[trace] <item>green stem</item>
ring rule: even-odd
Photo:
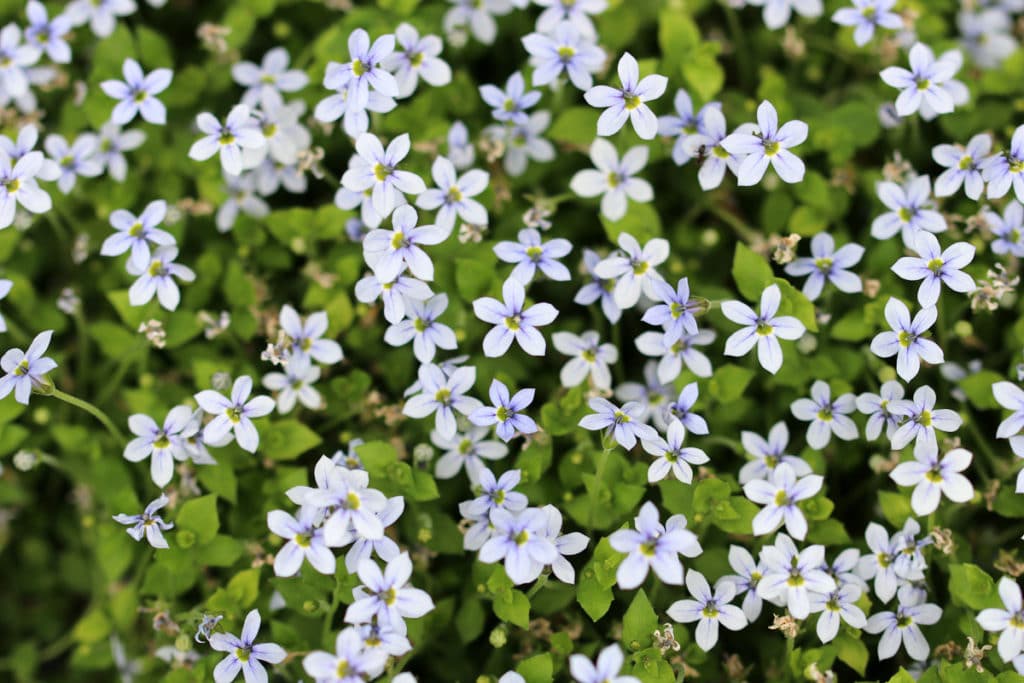
[[[541,575],[535,583],[529,590],[526,595],[528,600],[533,598],[536,593],[537,593],[544,587],[548,580],[548,575],[546,572],[541,574]]]
[[[729,226],[743,241],[752,246],[756,245],[764,241],[763,236],[744,222],[740,217],[720,207],[712,205],[709,209],[711,213]]]
[[[78,354],[76,370],[76,381],[79,389],[84,391],[86,387],[86,376],[87,368],[91,366],[89,360],[90,352],[89,339],[85,319],[82,310],[82,304],[79,304],[74,314],[76,333],[78,340]]]
[[[124,436],[105,413],[95,406],[88,402],[66,393],[59,390],[55,386],[49,395],[71,405],[79,408],[89,413],[102,423],[107,430],[120,442],[125,442]]]
[[[729,7],[725,7],[725,13],[730,35],[733,45],[733,55],[735,55],[743,92],[750,92],[754,76],[749,59],[749,54],[745,47],[748,41],[740,23],[737,11]]]
[[[330,637],[333,624],[333,619],[339,604],[339,596],[336,586],[332,594],[332,600],[328,611],[325,615],[322,626],[321,639],[322,643],[328,643],[331,639]]]

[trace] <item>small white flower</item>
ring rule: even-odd
[[[974,489],[970,481],[961,474],[970,464],[973,455],[964,448],[957,448],[950,451],[940,458],[938,450],[925,450],[915,449],[914,460],[897,465],[889,475],[899,486],[914,486],[911,502],[912,510],[919,516],[929,515],[937,509],[942,495],[955,502],[963,503],[973,499]]]
[[[852,393],[842,394],[834,400],[831,397],[829,383],[819,380],[814,382],[811,388],[811,399],[801,398],[794,401],[791,405],[791,413],[799,420],[810,422],[807,433],[807,443],[813,448],[821,450],[828,444],[833,434],[840,439],[847,441],[855,440],[858,436],[856,424],[847,416],[855,410],[856,399]]]
[[[647,181],[634,176],[644,168],[648,159],[648,150],[646,146],[631,147],[620,160],[613,144],[602,138],[596,138],[590,146],[590,156],[596,168],[579,171],[571,178],[570,185],[571,190],[582,197],[593,197],[601,195],[601,213],[610,220],[618,221],[626,215],[628,200],[644,203],[649,202],[653,199],[653,189]]]

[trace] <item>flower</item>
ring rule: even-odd
[[[408,23],[402,22],[395,30],[395,39],[398,49],[383,59],[383,66],[394,74],[398,91],[395,97],[405,98],[412,95],[421,77],[429,84],[436,87],[444,86],[451,82],[452,76],[451,67],[439,57],[443,47],[441,39],[434,35],[426,35],[421,38],[416,28]]]
[[[484,137],[502,142],[504,149],[503,167],[510,176],[518,177],[526,171],[530,160],[545,162],[555,159],[555,150],[552,144],[541,136],[551,123],[551,115],[549,111],[538,111],[530,115],[525,123],[515,123],[511,125],[500,125],[488,126],[484,131]]]
[[[493,379],[489,389],[489,397],[493,406],[483,406],[472,412],[468,417],[473,424],[480,426],[496,425],[495,430],[498,437],[507,442],[517,434],[531,434],[538,431],[538,427],[533,419],[521,413],[532,403],[535,393],[533,388],[522,389],[512,396],[506,385],[497,379]]]
[[[232,107],[223,125],[209,112],[200,113],[196,119],[196,125],[205,136],[194,142],[189,151],[189,157],[198,161],[204,161],[219,153],[223,171],[230,176],[238,176],[243,170],[243,150],[256,149],[264,146],[266,141],[256,121],[252,116],[250,108],[242,104]]]
[[[936,510],[943,494],[954,502],[963,503],[973,499],[974,489],[969,480],[960,473],[969,466],[972,456],[970,452],[962,448],[955,448],[947,453],[940,459],[938,449],[921,450],[915,449],[914,461],[901,463],[894,468],[890,476],[899,486],[915,486],[911,499],[911,507],[918,516],[928,515]]]
[[[855,604],[863,592],[858,585],[847,584],[841,586],[835,591],[829,594],[815,593],[810,596],[811,612],[821,612],[817,622],[816,632],[822,643],[832,642],[838,634],[841,619],[854,629],[863,629],[866,623],[866,617],[861,609]]]
[[[605,52],[593,42],[596,37],[588,18],[586,22],[590,27],[589,33],[572,22],[562,21],[551,26],[547,30],[540,28],[545,16],[553,10],[559,11],[552,3],[564,4],[562,0],[547,0],[549,7],[538,20],[538,31],[522,37],[522,45],[531,56],[530,63],[534,68],[532,82],[536,87],[551,84],[564,72],[575,87],[586,92],[593,86],[592,74],[597,73],[604,66]],[[575,7],[595,0],[574,1]]]
[[[25,35],[26,43],[46,52],[47,56],[54,62],[60,64],[66,64],[71,62],[72,54],[66,39],[72,28],[71,18],[66,13],[62,13],[50,19],[45,6],[38,0],[29,0],[26,6],[26,16],[28,20],[28,25],[25,29]]]
[[[986,631],[1000,633],[997,647],[1000,658],[1005,662],[1011,661],[1024,650],[1024,605],[1022,601],[1021,589],[1014,579],[1004,576],[1000,580],[997,586],[999,595],[1003,603],[1004,609],[992,608],[983,609],[976,617],[977,623]]]
[[[614,297],[615,282],[610,278],[603,278],[595,274],[594,270],[601,261],[601,257],[591,249],[583,249],[583,268],[591,280],[576,293],[573,302],[585,306],[600,301],[602,311],[611,324],[617,323],[621,316],[621,310],[615,302]]]
[[[390,324],[395,324],[401,321],[405,317],[408,301],[423,301],[433,296],[433,292],[427,284],[413,277],[403,274],[389,282],[383,282],[373,273],[367,275],[357,282],[355,288],[355,294],[358,301],[369,304],[381,297],[384,307],[384,317]]]
[[[550,33],[566,22],[573,26],[578,32],[592,40],[596,38],[596,31],[589,15],[599,15],[607,9],[607,0],[534,0],[534,4],[545,8],[537,19],[536,28],[539,33]]]
[[[949,409],[934,409],[936,395],[932,387],[922,386],[916,390],[912,400],[902,400],[894,402],[890,409],[893,414],[906,418],[902,425],[894,432],[891,438],[893,450],[900,450],[916,438],[918,447],[937,451],[936,430],[944,432],[952,432],[958,429],[962,423],[960,416],[954,411]]]
[[[276,664],[282,662],[288,653],[280,646],[273,643],[254,643],[261,624],[259,610],[253,609],[247,614],[239,637],[226,633],[215,633],[210,636],[209,643],[214,650],[230,653],[215,668],[213,674],[216,683],[231,683],[241,670],[246,681],[259,681],[267,679],[267,675],[261,662]]]
[[[387,507],[387,498],[378,490],[369,488],[369,475],[365,470],[349,468],[335,464],[330,458],[322,455],[316,466],[314,474],[317,488],[298,486],[288,490],[287,495],[295,503],[325,511],[329,513],[323,525],[326,544],[330,547],[340,547],[352,542],[356,537],[371,540],[380,539],[384,534],[384,526],[379,514]]]
[[[941,618],[942,610],[936,604],[926,603],[915,605],[899,605],[896,611],[885,611],[872,615],[867,620],[863,628],[865,632],[875,634],[882,633],[877,650],[879,659],[887,659],[895,656],[902,643],[911,659],[924,662],[932,651],[917,624],[929,625],[934,624]]]
[[[803,398],[795,400],[791,405],[791,413],[799,420],[810,422],[807,433],[807,443],[813,448],[821,450],[828,444],[833,433],[839,438],[848,441],[854,440],[858,437],[857,426],[848,415],[854,412],[856,405],[855,396],[851,393],[843,394],[832,400],[828,383],[817,379],[811,386],[811,399]]]
[[[343,357],[341,346],[335,340],[323,338],[329,327],[329,320],[326,311],[318,311],[303,319],[291,305],[283,304],[278,321],[280,328],[286,335],[289,355],[294,358],[305,357],[326,365],[338,363]]]
[[[33,389],[42,389],[53,386],[46,375],[57,367],[57,363],[50,358],[42,355],[46,352],[54,330],[48,330],[40,333],[35,337],[25,352],[16,348],[8,349],[0,359],[0,368],[6,373],[0,380],[0,399],[4,398],[13,391],[17,402],[28,406],[30,395]]]
[[[962,11],[957,14],[957,26],[959,30],[962,44],[976,64],[983,69],[996,69],[1018,48],[1018,43],[1013,34],[1013,24],[1011,16],[1004,7],[990,7],[973,11]]]
[[[561,534],[562,522],[562,516],[557,507],[549,504],[542,509],[547,519],[547,535],[553,542],[556,548],[557,556],[551,564],[552,572],[560,581],[572,585],[575,581],[575,571],[572,565],[564,556],[580,554],[586,548],[590,539],[582,533],[576,532]]]
[[[29,91],[30,83],[27,69],[36,63],[41,55],[41,49],[29,41],[25,44],[21,44],[22,33],[19,27],[13,23],[9,23],[0,30],[0,87],[11,97],[15,98],[25,96]]]
[[[696,150],[687,142],[692,136],[706,136],[710,135],[705,123],[709,111],[713,109],[721,113],[721,103],[716,101],[707,103],[695,113],[693,102],[687,91],[680,89],[676,92],[673,103],[677,114],[658,117],[659,135],[675,138],[672,151],[672,157],[675,164],[679,166],[685,165],[694,156],[691,152]],[[724,120],[719,116],[723,123],[724,130]]]
[[[426,186],[420,177],[414,173],[397,169],[398,165],[408,154],[410,147],[409,134],[402,134],[393,139],[385,149],[377,137],[369,133],[363,133],[356,138],[355,146],[357,154],[352,160],[348,169],[343,175],[341,181],[345,188],[354,192],[372,191],[371,198],[373,209],[383,217],[387,217],[398,204],[399,193],[418,195],[426,190]]]
[[[456,120],[451,123],[447,137],[447,157],[457,169],[462,170],[471,167],[475,160],[475,149],[470,139],[468,129],[461,120]]]
[[[700,465],[709,462],[707,454],[701,449],[682,446],[687,431],[679,420],[672,420],[669,425],[666,440],[657,435],[651,439],[642,440],[643,450],[657,458],[648,468],[648,483],[654,483],[663,479],[671,472],[678,481],[688,484],[692,482],[693,472],[690,465]]]
[[[420,367],[418,374],[422,392],[409,398],[403,407],[403,414],[415,418],[423,418],[433,413],[435,417],[435,427],[438,433],[447,439],[454,436],[457,430],[455,418],[455,411],[467,416],[482,405],[477,399],[464,395],[475,383],[476,373],[473,367],[458,368],[447,377],[437,365],[425,364]]]
[[[167,310],[172,311],[176,309],[180,301],[180,291],[174,278],[187,282],[195,281],[195,273],[189,267],[175,263],[178,253],[177,246],[161,246],[152,253],[151,259],[146,265],[139,267],[130,259],[126,266],[128,273],[138,278],[129,289],[129,303],[133,306],[141,306],[146,304],[156,295],[161,306]]]
[[[174,237],[168,232],[157,227],[165,220],[168,204],[163,200],[157,200],[149,203],[138,217],[125,210],[119,209],[111,213],[110,222],[116,232],[104,241],[100,251],[102,256],[113,256],[122,254],[130,250],[129,262],[138,270],[144,270],[151,262],[150,242],[160,246],[170,246],[176,243]]]
[[[792,616],[797,619],[806,619],[810,612],[810,596],[814,593],[829,594],[837,589],[836,582],[821,568],[824,564],[824,545],[811,545],[799,552],[789,535],[780,532],[776,536],[775,544],[761,549],[761,557],[765,570],[756,588],[759,596],[786,606]]]
[[[745,452],[755,458],[741,467],[738,478],[740,485],[756,479],[772,480],[774,471],[779,464],[787,463],[799,478],[812,473],[810,466],[800,458],[786,453],[789,435],[785,422],[780,421],[771,427],[767,440],[752,431],[741,431],[741,442]]]
[[[340,631],[335,642],[335,654],[317,650],[303,657],[303,668],[307,674],[322,683],[355,683],[359,681],[371,680],[381,675],[389,657],[388,653],[382,648],[367,647],[358,630],[354,628],[345,628]]]
[[[336,569],[336,558],[326,544],[323,528],[315,524],[319,513],[314,507],[301,507],[297,519],[283,510],[273,510],[267,513],[267,525],[271,532],[287,541],[275,554],[273,565],[275,575],[281,577],[294,576],[300,569],[304,559],[309,561],[310,565],[320,573],[333,576]]]
[[[691,569],[686,576],[687,589],[694,599],[679,600],[672,603],[667,610],[668,616],[677,622],[684,623],[698,622],[696,629],[696,642],[700,648],[708,652],[717,643],[719,624],[733,631],[742,630],[747,624],[747,618],[739,607],[729,604],[736,593],[735,584],[730,581],[719,581],[713,593],[703,574]]]
[[[357,28],[349,35],[348,46],[350,61],[342,64],[330,61],[324,83],[326,87],[336,90],[346,89],[351,99],[348,106],[357,110],[365,109],[369,100],[371,88],[384,97],[397,97],[399,93],[398,82],[383,64],[395,48],[395,36],[390,34],[378,37],[371,45],[369,35],[363,28]]]
[[[990,134],[982,133],[972,137],[965,148],[959,145],[941,144],[932,148],[932,157],[935,162],[947,168],[936,179],[934,190],[937,197],[953,196],[963,184],[966,196],[975,200],[979,199],[984,188],[982,165],[991,152],[992,140]]]
[[[320,393],[312,385],[320,379],[321,371],[319,367],[312,365],[309,356],[296,356],[289,359],[283,372],[271,372],[264,375],[261,380],[261,384],[270,391],[276,392],[276,406],[279,414],[286,414],[292,411],[297,400],[310,410],[320,410],[323,406],[323,400]]]
[[[892,412],[893,405],[904,397],[904,390],[901,384],[895,380],[890,380],[882,384],[878,395],[867,392],[860,394],[855,401],[858,411],[869,416],[865,429],[865,436],[870,440],[875,440],[880,436],[883,425],[886,430],[886,436],[890,438],[899,425],[900,417]]]
[[[999,256],[1008,253],[1019,258],[1024,256],[1024,207],[1017,200],[1011,200],[1005,207],[1002,218],[995,211],[983,210],[982,215],[992,234],[996,237],[990,244],[991,251]]]
[[[597,658],[596,663],[592,663],[584,654],[572,654],[569,658],[570,673],[576,683],[640,683],[640,679],[629,675],[620,675],[624,661],[624,657],[618,644],[612,644],[601,650]]]
[[[568,255],[572,248],[571,241],[560,237],[543,243],[540,231],[530,228],[519,230],[516,241],[501,241],[493,247],[494,254],[503,262],[516,264],[509,276],[525,285],[531,282],[538,268],[551,280],[560,281],[567,281],[571,279],[570,271],[558,260]]]
[[[865,250],[861,245],[854,243],[847,244],[836,250],[834,240],[830,234],[822,232],[815,235],[811,241],[811,257],[798,258],[785,266],[785,273],[792,276],[809,275],[803,286],[803,292],[807,298],[813,301],[819,297],[826,283],[831,282],[838,289],[846,293],[858,293],[862,291],[862,283],[860,278],[848,269],[860,262]]]
[[[55,134],[48,135],[44,142],[44,148],[52,160],[56,162],[60,169],[60,175],[57,179],[57,186],[62,193],[67,194],[73,189],[79,176],[91,178],[99,176],[102,172],[102,166],[96,156],[98,145],[98,138],[92,133],[82,133],[70,146],[63,136]]]
[[[17,204],[33,214],[42,214],[52,209],[52,201],[48,193],[40,188],[36,179],[47,160],[41,152],[30,152],[15,161],[4,151],[0,156],[0,230],[9,226],[14,222]]]
[[[621,85],[618,89],[603,85],[595,86],[586,91],[584,97],[587,103],[596,108],[604,109],[598,121],[597,134],[601,136],[610,136],[617,132],[629,118],[640,139],[650,140],[656,136],[658,129],[657,119],[646,103],[659,98],[667,88],[668,78],[654,73],[641,79],[639,73],[639,66],[636,60],[629,52],[625,52],[618,61],[617,69]]]
[[[895,103],[897,114],[902,117],[910,116],[925,104],[938,114],[951,113],[955,106],[953,93],[944,85],[952,79],[959,67],[954,61],[944,58],[936,59],[931,49],[925,44],[919,42],[914,44],[909,53],[910,70],[894,66],[882,70],[880,76],[887,85],[902,90]]]
[[[99,162],[106,170],[109,176],[118,182],[123,182],[127,176],[127,161],[123,152],[135,150],[145,142],[146,137],[143,132],[136,130],[122,131],[118,125],[109,121],[100,128],[100,136],[96,157]],[[46,178],[40,173],[40,177]]]
[[[592,431],[605,430],[610,435],[623,447],[628,450],[632,449],[636,444],[637,438],[644,440],[650,440],[657,437],[657,432],[650,426],[640,421],[645,409],[640,403],[633,401],[628,402],[619,407],[600,397],[595,397],[588,400],[588,405],[594,412],[583,417],[579,422],[579,426]]]
[[[789,23],[792,11],[796,11],[799,15],[809,18],[815,18],[821,15],[823,11],[821,0],[747,0],[747,4],[754,6],[763,6],[762,16],[766,27],[773,30],[783,27]]]
[[[504,90],[492,84],[486,84],[479,87],[479,92],[485,103],[492,107],[492,115],[498,122],[509,122],[519,124],[526,124],[529,119],[528,109],[536,104],[541,99],[541,92],[534,90],[527,91],[524,79],[520,71],[516,71],[508,79]]]
[[[397,102],[391,97],[372,90],[368,93],[366,103],[359,107],[354,93],[349,87],[347,65],[329,61],[322,84],[335,92],[318,102],[314,110],[314,119],[327,123],[343,118],[343,129],[348,136],[355,138],[369,130],[369,112],[388,113],[397,107]]]
[[[166,124],[166,107],[155,97],[170,85],[173,75],[172,69],[158,68],[146,75],[137,61],[128,57],[123,62],[122,71],[125,80],[105,80],[100,83],[101,89],[110,97],[119,101],[112,111],[111,121],[119,125],[125,125],[134,119],[137,114],[150,123],[161,125]]]
[[[384,561],[389,562],[401,554],[401,550],[396,542],[386,535],[382,535],[378,538],[368,538],[360,536],[356,538],[345,557],[345,566],[350,574],[355,574],[362,562],[371,559],[373,552]],[[376,512],[382,527],[389,527],[396,523],[406,508],[403,496],[396,496],[388,499],[383,508]]]
[[[781,368],[783,360],[782,350],[778,339],[795,340],[800,338],[806,330],[803,324],[795,317],[777,315],[781,302],[781,292],[778,285],[772,284],[762,292],[760,303],[760,313],[756,313],[744,303],[735,300],[722,302],[722,312],[726,318],[743,326],[739,331],[735,332],[727,339],[724,353],[728,356],[744,356],[756,345],[758,352],[758,360],[763,368],[774,374]]]
[[[281,93],[291,93],[300,91],[307,86],[309,79],[305,72],[300,69],[289,69],[289,53],[285,47],[274,47],[265,53],[259,65],[245,60],[235,63],[231,68],[231,75],[235,82],[246,89],[241,99],[241,103],[251,108],[256,107],[261,102],[282,100]]]
[[[732,582],[738,595],[745,593],[742,605],[743,612],[749,622],[757,620],[762,610],[763,602],[756,589],[763,574],[763,569],[760,564],[756,563],[748,550],[742,546],[730,545],[728,556],[730,566],[737,574],[724,576],[719,580]]]
[[[900,257],[892,267],[893,272],[903,279],[908,281],[922,280],[918,293],[918,301],[922,307],[934,306],[938,302],[942,283],[955,292],[968,293],[976,288],[974,280],[962,270],[972,261],[975,253],[974,246],[966,242],[957,242],[942,251],[936,237],[928,232],[918,232],[915,249],[919,257]]]
[[[363,241],[364,256],[376,275],[382,282],[389,282],[397,278],[406,266],[414,276],[428,281],[433,279],[434,271],[432,262],[420,245],[436,245],[446,240],[450,233],[435,225],[427,225],[417,226],[418,215],[415,209],[408,205],[403,205],[394,210],[391,230],[377,229],[367,234]]]
[[[174,460],[183,449],[182,434],[192,419],[192,410],[187,406],[177,406],[169,411],[162,425],[158,425],[153,419],[144,414],[132,414],[128,420],[129,429],[136,437],[126,445],[123,455],[129,462],[139,462],[150,456],[151,477],[154,484],[161,488],[165,487],[172,479],[174,470]]]
[[[423,302],[412,300],[408,302],[407,318],[391,326],[385,331],[384,341],[393,346],[402,346],[413,340],[414,353],[419,363],[431,363],[438,347],[448,350],[453,350],[457,348],[456,336],[450,327],[436,321],[446,309],[448,305],[448,298],[446,294],[439,294]]]
[[[874,337],[871,344],[871,351],[882,359],[897,355],[897,374],[906,381],[913,379],[918,373],[922,359],[931,364],[941,364],[944,360],[943,352],[937,344],[923,336],[937,319],[937,310],[933,307],[922,308],[911,321],[909,310],[906,305],[894,297],[890,297],[884,310],[885,318],[892,331],[883,331]]]
[[[698,181],[701,188],[706,191],[719,187],[727,169],[737,175],[740,164],[740,157],[729,152],[723,145],[724,140],[728,138],[727,124],[723,114],[718,108],[710,108],[704,107],[703,111],[703,131],[687,136],[684,144],[685,152],[689,157],[699,159]],[[749,122],[738,127],[735,132],[752,133],[757,127]]]
[[[864,579],[874,579],[874,591],[880,600],[887,602],[896,594],[901,577],[897,573],[899,566],[895,561],[908,546],[902,533],[895,533],[891,538],[882,525],[873,522],[868,524],[864,537],[870,551],[860,558],[856,572]]]
[[[346,610],[344,618],[347,623],[358,624],[375,622],[396,628],[400,632],[404,632],[404,618],[420,618],[434,609],[434,603],[426,592],[408,585],[413,571],[412,562],[408,554],[403,552],[388,562],[383,572],[373,560],[364,560],[359,566],[357,574],[362,583],[352,590],[354,601]]]
[[[638,302],[641,292],[654,301],[659,295],[653,287],[653,281],[663,279],[655,267],[667,260],[669,253],[669,242],[662,238],[652,238],[641,248],[637,240],[630,234],[622,231],[617,239],[620,249],[598,263],[593,268],[594,275],[604,279],[616,279],[614,295],[616,305],[622,309],[630,308]]]
[[[635,529],[620,529],[609,535],[609,542],[615,550],[628,555],[618,566],[616,577],[619,587],[625,590],[637,588],[644,582],[650,568],[666,584],[683,585],[684,569],[678,555],[692,558],[701,555],[702,548],[695,534],[686,529],[686,517],[680,514],[673,515],[662,526],[656,505],[648,500],[641,508],[634,520]]]
[[[518,512],[527,508],[528,500],[525,495],[513,490],[521,482],[521,472],[517,469],[506,471],[497,480],[489,469],[482,467],[479,471],[479,488],[481,493],[478,497],[460,504],[459,509],[461,514],[468,517],[489,516],[492,511],[499,509],[511,512]]]
[[[618,362],[618,350],[612,343],[601,344],[599,335],[596,331],[588,330],[579,335],[566,332],[554,332],[551,337],[554,348],[564,355],[573,357],[562,367],[559,377],[564,388],[577,386],[590,377],[596,387],[610,390],[612,380],[609,366]]]
[[[680,374],[684,365],[698,377],[712,377],[712,366],[706,355],[695,348],[697,346],[706,346],[712,343],[716,337],[715,332],[708,330],[701,330],[696,335],[684,334],[675,342],[667,343],[665,335],[657,332],[645,332],[636,337],[635,344],[640,353],[653,357],[662,356],[656,367],[659,380],[666,383],[674,381]]]
[[[655,300],[661,302],[648,309],[642,319],[645,323],[664,326],[664,343],[673,344],[685,334],[696,335],[698,331],[697,322],[693,312],[701,310],[702,306],[701,302],[691,299],[688,278],[683,277],[679,280],[675,289],[662,280],[652,281],[651,286],[657,296]]]
[[[824,481],[822,476],[813,474],[806,475],[798,479],[795,471],[787,463],[781,463],[773,469],[770,480],[754,479],[744,484],[743,491],[747,498],[753,502],[764,506],[753,519],[753,535],[764,535],[772,532],[784,524],[788,533],[798,540],[803,540],[807,532],[807,522],[802,512],[797,506],[797,502],[813,498],[821,489]]]
[[[808,125],[802,121],[794,120],[779,126],[776,108],[765,99],[759,106],[757,112],[758,127],[756,132],[734,132],[722,141],[722,147],[731,154],[743,157],[737,170],[738,185],[745,186],[758,184],[770,164],[785,183],[798,183],[804,178],[805,164],[788,149],[803,144],[808,134]]]
[[[1013,412],[1001,422],[996,433],[996,437],[1009,439],[1010,449],[1019,457],[1024,457],[1024,436],[1018,435],[1024,424],[1024,391],[1011,382],[1006,381],[994,382],[992,388],[993,395],[998,404],[1008,410]],[[1018,473],[1016,488],[1018,493],[1024,492],[1024,474]]]
[[[135,0],[74,0],[65,7],[65,14],[76,27],[88,23],[93,33],[100,38],[106,38],[112,34],[116,26],[117,18],[132,15],[138,10]]]
[[[509,579],[516,585],[530,582],[537,578],[545,566],[556,561],[559,555],[553,542],[547,533],[548,518],[546,513],[538,508],[529,508],[514,513],[504,509],[498,508],[490,511],[490,521],[494,528],[493,536],[479,549],[480,562],[491,564],[502,560]]]
[[[437,210],[435,222],[436,226],[447,233],[451,232],[455,224],[456,216],[468,223],[476,225],[485,225],[489,222],[487,212],[482,204],[473,198],[486,190],[489,182],[489,173],[476,169],[469,170],[460,178],[456,173],[454,164],[442,155],[434,160],[431,172],[437,188],[427,189],[418,196],[415,203],[420,209]]]
[[[503,302],[490,297],[482,297],[473,301],[473,309],[477,318],[494,326],[487,334],[483,341],[484,354],[489,357],[501,357],[515,340],[526,353],[536,356],[544,356],[546,345],[543,335],[537,328],[549,324],[554,321],[558,314],[557,308],[547,303],[538,303],[525,308],[525,289],[519,281],[510,277],[504,283],[502,289]]]
[[[457,29],[462,29],[468,25],[475,39],[488,46],[494,42],[497,32],[497,24],[492,15],[502,16],[512,10],[508,0],[448,0],[453,6],[445,14],[443,20],[444,30],[450,35]]]
[[[253,384],[251,377],[244,375],[235,379],[229,399],[215,390],[202,390],[193,397],[203,410],[215,418],[204,427],[203,438],[208,442],[218,441],[231,431],[242,449],[254,454],[259,444],[259,435],[251,420],[270,414],[274,408],[274,401],[268,396],[257,396],[250,399]]]
[[[601,213],[610,220],[617,221],[625,217],[629,199],[643,203],[650,202],[653,198],[653,189],[646,180],[634,177],[647,164],[648,150],[646,146],[636,146],[629,149],[620,160],[613,144],[602,138],[597,138],[591,143],[590,156],[597,170],[588,169],[577,172],[570,181],[570,190],[583,197],[592,197],[601,195]]]
[[[987,184],[987,197],[991,199],[999,198],[1007,194],[1012,185],[1018,201],[1024,202],[1024,124],[1016,128],[1012,137],[1009,149],[993,155],[980,164],[984,180]]]
[[[868,43],[873,37],[877,27],[898,30],[903,28],[903,19],[900,14],[891,11],[897,0],[851,0],[854,7],[844,7],[837,10],[832,16],[832,21],[843,26],[851,26],[855,27],[853,38],[856,45],[862,46]]]
[[[142,514],[134,515],[119,514],[112,517],[117,522],[131,527],[125,531],[135,540],[140,542],[144,535],[148,543],[154,548],[165,549],[169,546],[162,532],[174,527],[173,523],[164,522],[161,516],[154,513],[169,504],[168,496],[162,495],[148,504]]]
[[[476,484],[479,480],[479,471],[485,467],[484,460],[500,460],[508,455],[508,447],[498,441],[484,439],[491,433],[489,428],[474,425],[463,433],[458,433],[448,439],[436,431],[431,432],[430,439],[435,446],[445,451],[435,464],[434,474],[437,479],[449,479],[455,477],[464,466],[471,483]]]

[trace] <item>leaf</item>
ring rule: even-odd
[[[609,240],[613,243],[617,243],[619,235],[624,232],[633,236],[642,245],[653,238],[662,236],[662,225],[660,217],[652,203],[639,203],[631,202],[627,214],[617,221],[611,221],[602,214],[600,219]]]
[[[603,538],[598,544],[592,558],[584,567],[580,574],[577,586],[577,601],[592,620],[596,621],[606,614],[613,600],[613,594],[611,588],[616,582],[616,570],[624,556],[616,552],[611,546],[607,538]]]
[[[504,569],[503,565],[498,565],[488,580],[487,585],[493,596],[492,607],[496,616],[502,620],[525,629],[529,626],[529,618],[530,604],[524,593],[514,588]]]
[[[869,657],[869,652],[866,645],[862,642],[860,638],[850,635],[842,630],[837,636],[833,642],[836,648],[838,658],[861,676],[864,676]]]
[[[716,370],[709,382],[709,393],[722,404],[730,403],[743,396],[747,387],[754,376],[753,370],[732,364],[725,364]]]
[[[1004,379],[1002,375],[991,370],[983,370],[969,375],[960,381],[960,387],[964,392],[972,405],[976,408],[984,410],[996,410],[1001,407],[996,400],[992,391],[992,385]]]
[[[741,294],[748,300],[754,302],[759,301],[763,290],[774,281],[774,275],[771,267],[764,258],[754,252],[742,242],[737,242],[734,254],[731,274]]]
[[[779,286],[782,300],[779,311],[781,315],[793,315],[811,332],[818,332],[814,305],[804,294],[783,278],[775,278],[775,284]]]
[[[974,610],[979,610],[990,607],[999,607],[1001,603],[994,580],[986,572],[976,565],[967,563],[949,565],[950,576],[949,583],[950,596],[954,603],[968,607]]]
[[[525,679],[526,683],[551,683],[553,680],[553,660],[551,654],[547,653],[543,653],[525,659],[517,665],[516,671]]]
[[[186,530],[194,533],[199,543],[206,543],[212,540],[217,535],[220,525],[216,503],[217,497],[211,494],[190,500],[183,504],[175,521],[176,527],[180,530]]]
[[[455,262],[455,280],[458,292],[465,302],[470,302],[487,294],[495,280],[496,273],[493,264],[490,260],[480,259],[458,258]]]
[[[643,589],[639,589],[635,595],[623,618],[622,643],[631,650],[639,650],[650,646],[653,632],[658,626],[658,617],[646,595]]]
[[[282,461],[292,460],[304,453],[317,447],[323,441],[318,434],[297,420],[291,419],[273,423],[270,429],[266,430],[259,450],[267,457],[273,460]]]
[[[548,133],[549,137],[554,141],[578,145],[588,149],[595,136],[597,127],[597,122],[600,112],[590,107],[570,107],[557,116]]]

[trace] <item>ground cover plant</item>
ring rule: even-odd
[[[0,505],[0,681],[227,681],[591,683],[702,681],[1016,681],[1024,674],[1023,526],[1024,324],[1018,292],[1024,244],[1024,1],[1006,0],[2,0],[0,38]]]

